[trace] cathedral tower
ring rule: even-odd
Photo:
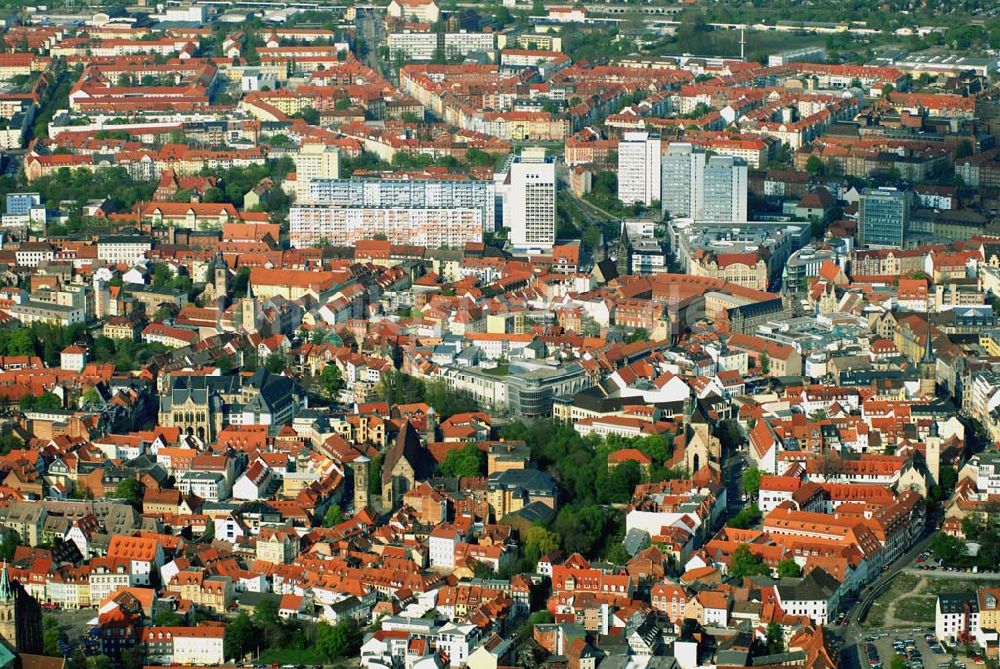
[[[41,653],[42,643],[41,609],[37,601],[27,593],[19,583],[10,581],[7,565],[5,561],[0,574],[0,637],[14,652],[33,653]]]

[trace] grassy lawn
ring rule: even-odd
[[[327,658],[315,647],[303,649],[268,649],[260,654],[259,663],[264,664],[291,664],[295,665],[300,664],[306,665],[323,664],[327,663]]]
[[[951,578],[934,578],[932,571],[929,576],[924,579],[925,583],[921,593],[935,596],[939,594],[972,591],[976,591],[981,587],[996,587],[1000,585],[1000,581]]]
[[[740,32],[735,30],[718,30],[678,35],[669,45],[676,53],[689,52],[702,56],[738,57],[740,53]],[[807,46],[825,46],[827,39],[825,35],[802,34],[783,32],[748,31],[745,35],[746,41],[746,55],[750,60],[759,59],[764,54],[783,49],[796,48]]]
[[[480,370],[487,374],[495,376],[502,377],[506,376],[509,372],[510,368],[510,364],[498,364],[495,368],[491,368]]]
[[[895,610],[895,617],[900,620],[917,623],[933,623],[935,619],[935,612],[936,598],[932,596],[915,596],[911,597],[905,597],[898,600]]]
[[[867,627],[883,627],[886,623],[885,616],[888,606],[895,601],[914,591],[917,587],[920,579],[913,575],[903,573],[898,575],[892,582],[892,586],[880,596],[873,603],[863,624]],[[897,613],[900,608],[896,606]]]
[[[927,576],[904,573],[899,574],[893,581],[890,588],[875,600],[864,623],[866,627],[879,627],[901,623],[920,623],[929,624],[934,622],[936,598],[939,594],[972,591],[984,586],[996,586],[999,582],[971,579],[935,577],[932,571]],[[893,603],[891,619],[886,620],[886,614]]]
[[[884,626],[885,617],[885,613],[887,606],[887,602],[880,598],[874,602],[870,608],[863,624],[867,627],[871,627],[878,628]]]

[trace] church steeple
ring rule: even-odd
[[[11,589],[7,564],[6,560],[4,560],[2,568],[0,572],[0,602],[10,602],[13,598],[13,593]]]
[[[935,363],[932,340],[930,319],[928,313],[926,332],[925,348],[922,362],[927,363]]]
[[[923,356],[918,366],[919,374],[920,389],[921,395],[926,397],[935,395],[936,391],[937,375],[937,366],[933,348],[929,312],[928,314],[925,344]]]

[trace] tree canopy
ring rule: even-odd
[[[352,656],[360,647],[362,636],[356,624],[352,619],[332,626],[324,622],[320,622],[316,628],[316,647],[331,661]]]
[[[759,575],[766,575],[770,573],[770,570],[764,562],[762,558],[751,551],[748,545],[744,544],[740,544],[734,552],[732,556],[729,570],[729,574],[740,581],[745,577]]]
[[[336,504],[331,504],[324,515],[323,526],[328,528],[336,526],[343,521],[344,515],[340,506]]]
[[[798,564],[793,559],[784,559],[779,562],[777,569],[778,575],[780,577],[797,577],[801,576],[802,572]]]
[[[477,477],[483,474],[485,467],[485,455],[477,444],[470,444],[449,451],[440,465],[441,474],[450,477]]]
[[[124,499],[134,506],[139,506],[142,501],[142,485],[137,479],[129,477],[121,480],[116,487],[115,497]]]

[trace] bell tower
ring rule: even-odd
[[[354,483],[354,512],[357,513],[368,506],[369,474],[369,467],[370,459],[364,455],[360,455],[351,462],[351,468],[353,473]]]
[[[934,396],[936,393],[937,371],[937,364],[933,349],[931,330],[929,316],[931,315],[928,313],[925,344],[923,356],[918,366],[919,374],[919,386],[921,397]]]
[[[928,472],[932,480],[931,484],[940,484],[940,470],[941,450],[942,440],[939,434],[938,424],[936,419],[931,422],[930,432],[925,442],[925,459]]]
[[[42,640],[41,609],[38,603],[19,583],[11,581],[6,561],[4,561],[0,575],[0,640],[17,653],[40,653],[42,648]]]
[[[17,622],[16,599],[10,583],[7,565],[5,560],[0,575],[0,636],[13,649],[17,650]]]

